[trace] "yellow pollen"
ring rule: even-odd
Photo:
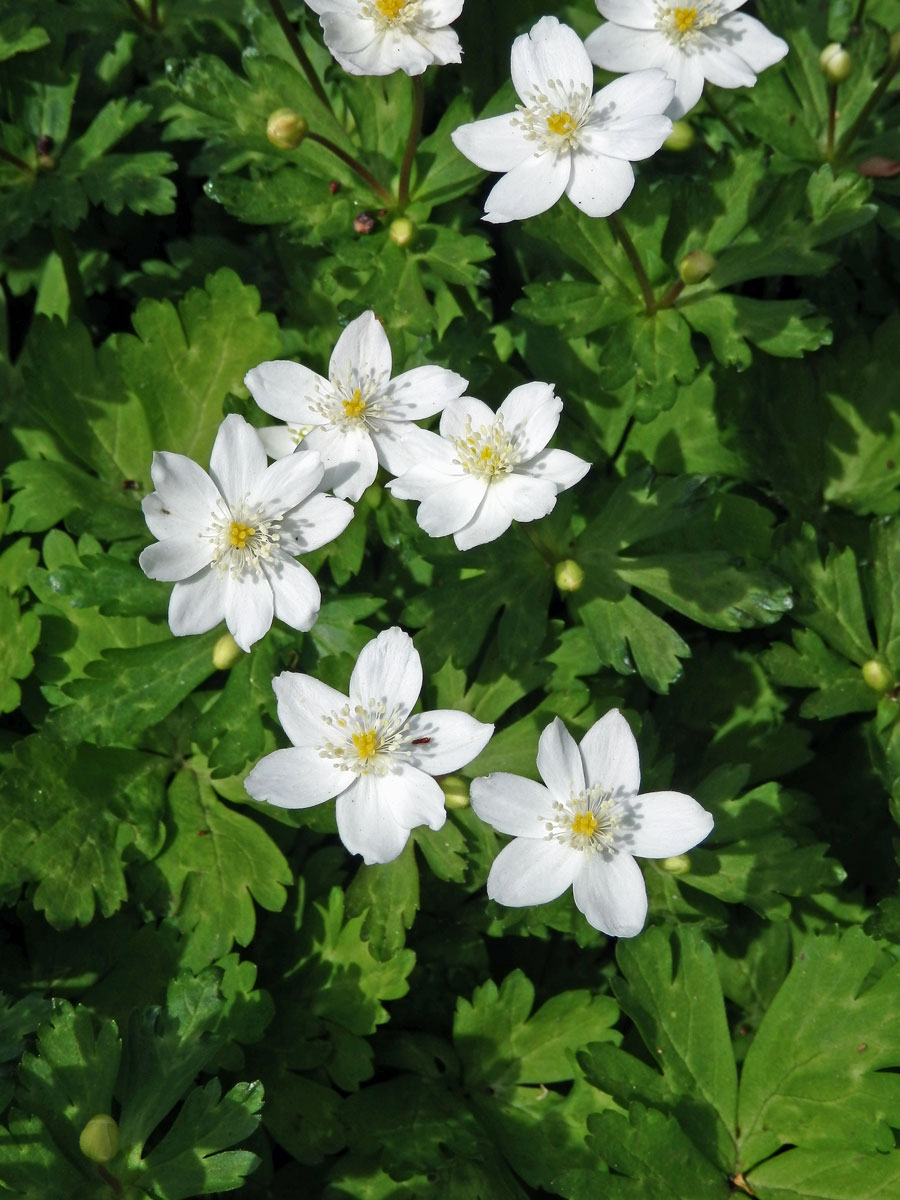
[[[255,528],[247,525],[241,522],[232,522],[229,531],[229,540],[232,547],[244,549],[249,538],[253,536],[256,532]]]
[[[571,115],[567,112],[560,112],[552,114],[546,118],[546,122],[549,129],[552,133],[562,136],[572,133],[575,129],[575,123]]]
[[[374,728],[365,732],[353,734],[352,741],[357,752],[359,758],[364,761],[374,757],[377,751],[377,740]]]
[[[571,819],[571,829],[573,834],[580,835],[591,836],[597,831],[599,824],[597,818],[591,811],[578,813]]]
[[[342,402],[345,415],[351,418],[359,417],[365,412],[366,406],[366,402],[362,399],[360,389],[356,388],[349,399],[346,399]],[[379,0],[379,8],[383,2],[388,4],[388,0]]]
[[[375,6],[378,10],[387,20],[395,20],[406,6],[407,0],[376,0]]]
[[[697,17],[697,7],[676,7],[673,12],[674,21],[679,34],[684,34],[690,31],[696,23]]]
[[[490,446],[486,445],[481,448],[479,457],[482,463],[488,463],[496,457],[495,450]]]

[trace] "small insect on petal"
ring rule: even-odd
[[[411,744],[413,745],[426,744],[430,743],[431,739],[430,737],[420,737],[412,740]]]

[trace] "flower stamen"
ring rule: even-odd
[[[716,24],[720,15],[720,0],[701,0],[698,4],[690,6],[673,6],[661,3],[657,3],[657,29],[664,34],[671,43],[677,45],[683,50],[691,44],[702,30]]]
[[[506,431],[502,415],[497,415],[491,426],[483,426],[476,430],[467,416],[462,438],[455,439],[453,443],[458,455],[454,462],[469,474],[490,481],[498,476],[512,472],[520,457],[516,437]]]
[[[342,401],[343,410],[345,415],[349,418],[357,418],[362,416],[366,409],[367,405],[361,394],[361,390],[357,387],[353,391],[350,397]]]
[[[571,795],[568,803],[553,801],[553,815],[550,819],[543,818],[548,839],[557,841],[579,851],[611,853],[616,849],[616,842],[623,824],[623,814],[618,803],[612,797],[612,793],[603,789],[601,785],[595,785],[583,792]]]
[[[260,575],[262,560],[270,560],[280,538],[280,521],[269,518],[261,506],[249,511],[245,496],[233,511],[220,499],[217,510],[211,514],[210,524],[201,536],[212,542],[214,548],[210,566],[239,578],[246,569]]]
[[[382,776],[398,766],[411,755],[408,721],[404,712],[396,706],[388,713],[384,704],[373,699],[363,704],[345,704],[337,711],[323,717],[324,724],[333,731],[334,740],[325,740],[318,747],[319,757],[333,761],[343,771],[351,771],[356,775],[371,774]]]

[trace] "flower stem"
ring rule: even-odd
[[[410,177],[416,149],[420,138],[424,109],[424,88],[421,74],[410,77],[413,89],[413,108],[409,134],[405,148],[401,166],[398,194],[399,210],[402,214],[408,204]]]
[[[612,230],[627,257],[642,292],[647,316],[654,316],[657,307],[652,287],[639,255],[623,224],[616,213],[612,213],[607,219]]]
[[[160,26],[158,0],[150,0],[150,9],[149,18],[151,27],[156,30],[159,30]]]
[[[306,136],[307,140],[316,142],[327,149],[342,161],[356,173],[386,205],[392,206],[396,203],[393,195],[358,161],[328,139],[316,133],[310,132]]]
[[[711,87],[708,86],[704,88],[704,97],[710,110],[717,119],[724,125],[735,141],[738,146],[744,146],[744,138],[742,134],[727,115],[720,107],[713,94]]]
[[[269,6],[291,49],[317,98],[327,108],[331,111],[331,104],[317,75],[311,61],[303,48],[296,31],[289,20],[280,0],[268,0]]]
[[[677,279],[664,294],[657,303],[657,309],[663,309],[671,307],[684,289],[685,284],[683,280]]]
[[[15,155],[1,147],[0,148],[0,158],[16,167],[29,175],[33,173],[31,167],[24,161]]]
[[[828,91],[828,116],[826,150],[826,157],[829,162],[834,161],[836,117],[837,106],[838,84],[830,84]]]
[[[58,225],[53,225],[51,231],[54,248],[61,261],[68,293],[70,314],[74,316],[85,325],[89,324],[87,312],[86,300],[75,246],[69,231]]]
[[[851,27],[858,29],[861,24],[863,16],[865,11],[867,0],[859,0],[858,6],[855,15],[851,24]]]
[[[840,141],[834,156],[834,165],[839,165],[846,156],[873,111],[880,101],[894,76],[900,68],[900,50],[898,50],[888,64],[866,103],[851,127]]]

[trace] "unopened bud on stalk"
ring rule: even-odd
[[[86,1123],[79,1137],[79,1146],[83,1154],[94,1163],[105,1163],[111,1161],[118,1154],[120,1142],[119,1130],[116,1122],[109,1114],[97,1114]]]
[[[268,140],[277,148],[283,150],[294,150],[302,143],[308,131],[308,124],[306,120],[290,108],[281,108],[273,112],[268,118],[266,132]]]
[[[583,585],[585,576],[584,571],[578,562],[572,559],[558,561],[554,569],[554,576],[556,585],[559,590],[565,592],[571,592],[578,591]]]
[[[671,133],[662,144],[664,148],[672,151],[681,152],[689,150],[693,145],[696,139],[695,129],[685,120],[676,120],[673,124]]]
[[[830,84],[838,84],[846,80],[852,72],[853,66],[851,55],[840,43],[831,43],[824,48],[819,57],[819,66],[823,74]]]
[[[224,633],[213,646],[212,659],[214,667],[218,670],[228,670],[243,656],[244,652],[237,644],[230,633]]]
[[[684,875],[690,872],[691,866],[689,855],[685,854],[681,854],[663,859],[658,864],[662,870],[672,875]]]
[[[862,665],[861,672],[864,680],[868,687],[879,693],[885,693],[893,684],[894,680],[891,671],[882,663],[872,658]]]
[[[708,277],[717,265],[715,257],[705,250],[693,250],[683,257],[679,265],[679,274],[683,283],[687,285],[699,283]]]
[[[462,809],[468,807],[470,802],[469,795],[469,782],[465,778],[455,775],[448,775],[439,781],[445,797],[445,808],[450,809]]]
[[[414,224],[409,218],[403,217],[398,217],[391,222],[388,233],[391,241],[400,247],[404,247],[412,243],[415,237],[416,232],[416,228]]]

